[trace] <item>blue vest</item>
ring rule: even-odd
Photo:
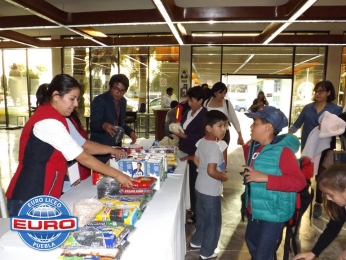
[[[249,187],[250,185],[251,206],[253,219],[262,220],[272,222],[286,222],[291,218],[295,210],[296,196],[296,192],[286,192],[270,190],[266,190],[267,183],[252,182],[248,185],[246,185],[246,205],[248,205]],[[253,168],[268,175],[274,175],[281,176],[282,174],[279,166],[280,162],[280,158],[282,151],[285,147],[289,148],[295,153],[298,149],[300,144],[298,138],[293,135],[289,134],[287,135],[282,135],[275,138],[279,141],[274,143],[276,140],[270,144],[265,146],[259,154],[257,158],[255,159]],[[248,161],[251,160],[253,152],[258,144],[253,143],[250,148]]]

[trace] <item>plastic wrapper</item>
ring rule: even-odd
[[[105,207],[95,216],[95,221],[114,221],[119,223],[123,223],[129,225],[135,225],[135,224],[140,217],[141,215],[141,211],[136,208],[126,209],[118,209],[110,207]]]
[[[143,176],[134,178],[135,180],[136,181],[132,181],[133,187],[134,188],[146,188],[144,189],[152,188],[157,180],[156,178],[152,177],[144,177]]]
[[[128,245],[129,243],[126,241],[121,241],[123,242],[116,247],[118,248],[110,249],[89,249],[91,248],[86,249],[82,248],[74,249],[65,249],[62,253],[59,258],[61,260],[120,260],[122,254]]]
[[[120,197],[122,196],[106,196],[100,199],[101,202],[106,206],[110,207],[128,209],[132,208],[136,208],[142,211],[143,211],[149,202],[150,199],[146,198],[150,196],[143,195],[137,196],[136,195],[128,196],[124,195],[126,196]]]
[[[120,193],[120,185],[117,181],[117,180],[111,177],[107,176],[106,176],[100,180],[97,184],[97,195],[98,199],[102,198],[108,195],[111,196],[113,196]]]
[[[173,132],[177,132],[182,131],[180,132],[184,133],[184,131],[182,127],[179,123],[171,123],[169,126],[169,131],[175,133]]]
[[[121,141],[122,143],[122,141],[125,131],[122,127],[118,126],[115,126],[116,130],[114,135],[113,138],[114,138],[114,142],[115,144],[119,144]]]
[[[99,200],[93,199],[83,199],[85,200],[80,200],[75,203],[74,202],[73,211],[73,215],[77,217],[78,217],[78,226],[81,227],[85,226],[87,224],[93,220],[98,213],[103,207],[103,205]]]
[[[128,188],[122,187],[120,190],[120,194],[129,195],[134,195],[147,194],[151,194],[153,193],[153,189],[149,188],[150,189],[141,189],[137,188],[137,189],[132,188]]]
[[[61,247],[66,249],[85,248],[114,248],[118,247],[127,236],[134,230],[134,226],[129,226],[121,223],[111,222],[92,222],[87,225],[79,230],[74,232],[71,232],[68,238],[66,239]]]

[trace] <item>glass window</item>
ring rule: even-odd
[[[6,100],[7,104],[7,109],[9,121],[8,124],[11,126],[23,126],[29,117],[29,109],[28,102],[29,98],[27,86],[27,81],[26,50],[3,50],[4,60],[4,71],[8,89],[7,91],[8,95],[5,95]]]
[[[207,47],[192,47],[192,81],[193,79],[192,85],[199,85],[207,83],[210,88],[214,85],[213,84],[220,81],[221,69],[221,47],[217,46],[211,46]]]
[[[5,92],[7,92],[7,79],[4,75],[3,73],[2,62],[2,56],[3,52],[4,51],[0,50],[0,125],[1,125],[5,126],[6,122],[5,109]]]
[[[28,78],[30,102],[30,107],[36,107],[36,93],[37,89],[41,84],[45,83],[49,83],[52,79],[52,54],[51,49],[28,49]]]
[[[294,123],[298,117],[301,111],[305,105],[312,102],[313,93],[313,89],[316,83],[324,79],[324,69],[325,51],[325,47],[296,47],[296,51],[294,69],[294,82],[293,89],[292,102],[291,123]]]
[[[223,55],[222,74],[230,74],[253,75],[291,75],[292,71],[293,47],[255,47],[223,47]]]

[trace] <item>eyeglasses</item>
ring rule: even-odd
[[[128,91],[125,89],[119,89],[119,88],[114,86],[114,87],[111,88],[117,93],[122,92],[120,93],[125,93]]]
[[[320,95],[327,91],[328,90],[317,90],[319,91],[314,91],[314,94],[320,94]]]

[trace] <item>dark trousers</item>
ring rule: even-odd
[[[8,212],[10,217],[14,217],[19,215],[18,214],[21,208],[25,203],[27,201],[21,200],[16,200],[8,199],[7,202],[7,206]]]
[[[197,172],[197,168],[193,161],[188,161],[189,169],[189,180],[190,196],[191,210],[194,214],[195,211],[196,205],[196,200],[195,185],[198,173]]]
[[[213,255],[214,251],[216,248],[220,237],[222,217],[221,216],[221,196],[212,196],[206,195],[196,191],[196,230],[191,239],[191,243],[195,245],[201,246],[200,255],[207,257]]]
[[[260,220],[252,220],[252,215],[248,215],[248,222],[246,230],[245,238],[252,260],[271,260],[274,258],[274,254],[276,250],[278,240],[279,240],[281,233],[285,223],[277,223]]]
[[[319,181],[319,177],[320,175],[325,169],[322,165],[325,158],[327,154],[327,152],[331,149],[325,149],[321,154],[321,156],[318,169],[317,174],[315,177],[316,183],[316,191],[315,202],[319,204],[322,204],[323,202],[323,195],[321,190],[320,190],[318,185]]]

